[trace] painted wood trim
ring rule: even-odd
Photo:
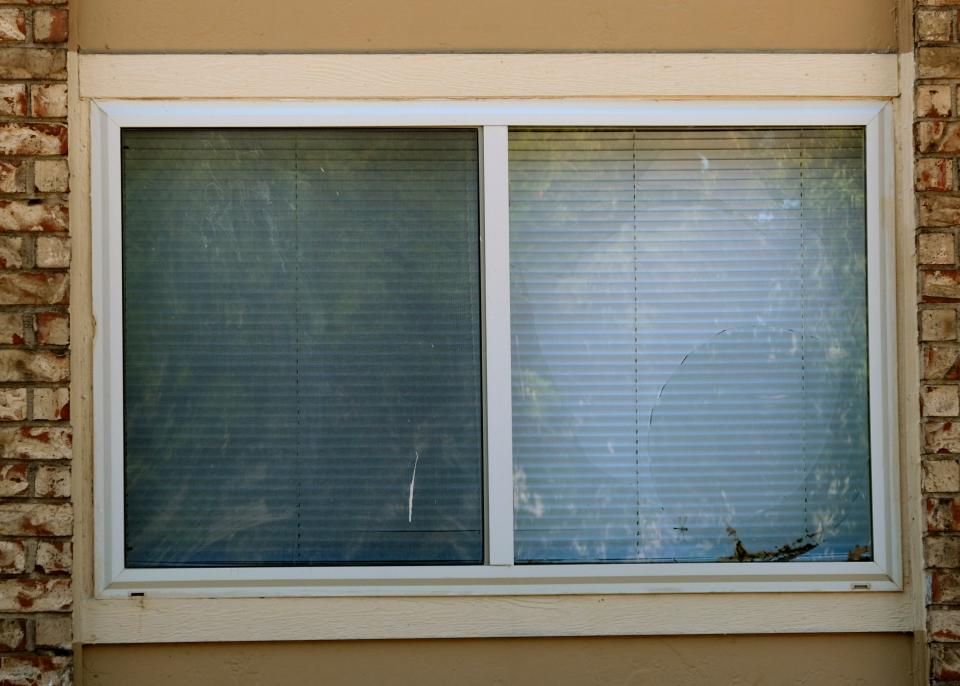
[[[907,632],[915,630],[909,595],[899,593],[865,594],[726,596],[699,595],[522,597],[300,598],[195,599],[139,598],[87,601],[77,609],[82,623],[79,640],[86,643],[254,641],[369,639],[622,635],[679,635],[745,633],[778,633]]]
[[[79,84],[81,98],[464,98],[767,97],[895,97],[898,93],[897,54],[783,54],[779,53],[741,54],[719,53],[629,54],[368,54],[292,55],[154,54],[118,55],[92,54],[79,56]]]

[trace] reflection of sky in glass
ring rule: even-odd
[[[856,546],[869,546],[863,135],[859,129],[704,131],[550,130],[512,131],[510,164],[514,437],[517,561],[784,559],[846,560]]]

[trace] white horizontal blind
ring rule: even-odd
[[[518,562],[869,560],[871,547],[867,402],[864,136],[862,128],[775,129],[513,129],[510,134],[511,270],[516,558]]]
[[[124,406],[126,563],[128,567],[346,564],[476,563],[482,561],[478,135],[474,129],[221,129],[130,129],[123,131]]]

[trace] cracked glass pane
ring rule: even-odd
[[[516,554],[517,562],[720,561],[838,561],[871,559],[866,299],[864,129],[822,127],[763,129],[513,129],[510,135],[511,271]]]

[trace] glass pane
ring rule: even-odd
[[[864,136],[862,128],[808,128],[804,129],[515,129],[510,133],[511,263],[516,554],[517,562],[864,560],[871,556],[866,309]]]
[[[140,130],[123,131],[124,387],[126,562],[131,567],[273,565],[467,563],[483,561],[478,141],[476,130],[304,129]]]

